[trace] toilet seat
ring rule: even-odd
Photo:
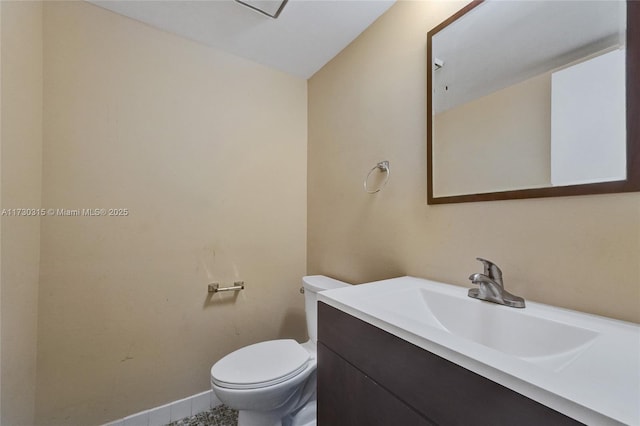
[[[233,389],[246,389],[268,387],[285,381],[301,373],[307,366],[311,358],[310,353],[294,340],[290,339],[282,339],[263,342],[244,347],[229,354],[214,364],[211,370],[212,382],[218,386]]]

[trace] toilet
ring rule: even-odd
[[[317,366],[316,353],[317,331],[317,295],[319,291],[349,286],[349,284],[321,275],[303,277],[302,281],[304,290],[306,319],[309,340],[301,344],[291,339],[272,340],[246,346],[227,355],[214,364],[211,369],[211,383],[213,391],[222,403],[239,411],[238,426],[316,426],[316,372]]]

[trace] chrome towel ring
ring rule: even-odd
[[[388,181],[390,176],[390,170],[389,161],[384,160],[380,162],[369,171],[364,181],[364,189],[367,193],[372,194],[379,192],[383,188],[384,188]],[[369,189],[368,184],[369,179],[371,175],[375,170],[386,173],[386,175],[383,182],[379,185],[377,189],[373,190]]]

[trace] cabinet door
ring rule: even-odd
[[[317,414],[318,426],[388,426],[392,425],[413,426],[432,426],[432,424],[407,405],[401,401],[325,346],[321,342],[318,346],[318,410]]]
[[[495,426],[558,426],[562,425],[575,426],[581,423],[505,387],[341,311],[323,303],[318,303],[318,341],[328,349],[339,355],[349,366],[383,387],[392,396],[410,407],[422,417],[436,424],[446,426],[488,425]],[[319,402],[323,397],[322,393],[335,392],[334,399],[358,397],[345,395],[345,390],[340,384],[332,388],[328,385],[325,389],[319,388]],[[327,375],[325,381],[330,380],[332,372],[325,370],[324,360],[319,357],[319,373]],[[358,402],[369,398],[365,390],[357,389],[348,392],[365,392]],[[367,423],[345,423],[361,426],[368,426]],[[386,425],[404,425],[397,421]],[[333,426],[332,422],[324,424],[328,426]]]

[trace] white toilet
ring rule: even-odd
[[[213,391],[224,404],[239,411],[238,426],[316,426],[316,377],[317,305],[317,292],[325,290],[348,286],[349,284],[323,276],[317,275],[303,277],[306,317],[309,340],[302,344],[290,339],[275,340],[257,343],[232,352],[214,364],[211,370],[211,382]]]

